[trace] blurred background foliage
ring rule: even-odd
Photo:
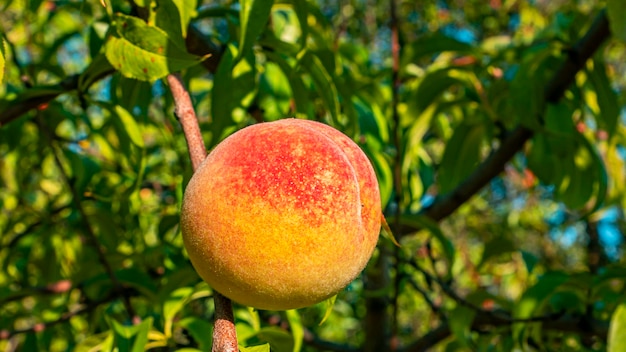
[[[626,8],[622,1],[466,0],[275,0],[208,1],[194,0],[5,0],[0,5],[0,289],[0,348],[4,351],[142,351],[208,351],[211,345],[212,291],[194,272],[183,248],[178,224],[181,196],[192,171],[184,136],[173,112],[173,100],[164,77],[179,71],[193,99],[206,144],[209,149],[229,134],[252,123],[291,117],[319,120],[336,127],[354,139],[368,155],[378,175],[385,214],[401,248],[383,238],[364,275],[339,294],[327,319],[321,324],[329,303],[289,312],[260,311],[234,306],[241,350],[418,351],[553,351],[621,351],[626,345],[622,332],[626,327],[626,269],[624,265],[626,129],[624,111],[626,76]]]

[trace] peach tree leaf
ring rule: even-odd
[[[144,143],[142,133],[140,127],[135,120],[135,119],[128,110],[119,105],[115,105],[113,109],[116,115],[119,119],[124,131],[125,131],[133,144],[140,148],[144,148]]]
[[[286,315],[289,322],[289,324],[293,338],[294,344],[293,352],[298,352],[301,350],[304,338],[304,328],[301,320],[300,315],[297,310],[293,309],[295,310],[290,310],[286,311]]]
[[[111,318],[107,319],[114,332],[115,340],[115,344],[119,352],[139,352],[143,351],[148,341],[148,334],[153,324],[153,318],[148,316],[144,321],[137,325],[130,326],[121,324]]]
[[[323,64],[319,57],[313,54],[310,51],[306,51],[300,58],[300,63],[304,69],[310,74],[318,93],[324,102],[329,111],[334,123],[338,123],[340,114],[339,93],[330,73]]]
[[[624,329],[626,329],[626,302],[620,304],[614,312],[611,318],[609,330],[608,334],[607,349],[608,352],[615,352],[622,351],[626,345],[626,334],[624,334]]]
[[[164,329],[167,336],[171,336],[172,332],[172,327],[174,319],[176,315],[185,305],[193,292],[193,288],[189,287],[181,287],[172,292],[169,296],[165,301],[163,305],[163,316],[165,323]]]
[[[125,76],[146,81],[153,81],[169,74],[197,64],[204,59],[200,57],[187,53],[181,43],[177,43],[169,37],[167,33],[158,27],[150,26],[138,18],[117,13],[114,18],[114,23],[104,47],[104,52],[111,65]]]
[[[5,44],[4,40],[0,38],[0,85],[3,81],[5,66]]]
[[[335,295],[330,298],[324,301],[323,303],[325,307],[325,312],[323,317],[319,324],[321,326],[330,316],[333,310],[333,308],[337,298],[337,295]]]
[[[237,59],[243,58],[252,47],[254,42],[262,32],[268,21],[273,3],[273,1],[261,0],[242,0],[240,2],[241,10],[239,14],[241,27],[239,45],[239,54]]]
[[[607,12],[612,35],[617,38],[623,42],[626,42],[626,23],[623,18],[623,14],[626,13],[626,3],[622,0],[607,0]]]
[[[270,346],[270,344],[266,343],[266,344],[251,346],[245,347],[240,345],[239,348],[240,352],[269,352],[271,351]]]
[[[190,335],[192,336],[201,351],[210,351],[212,344],[213,324],[206,320],[193,316],[189,316],[191,317],[186,317],[176,322],[175,323],[176,327],[181,327],[187,330]]]
[[[448,141],[441,161],[439,174],[437,180],[439,184],[441,193],[445,194],[451,191],[474,170],[480,160],[480,153],[485,137],[486,127],[482,124],[469,124],[465,123],[456,128],[452,136]]]

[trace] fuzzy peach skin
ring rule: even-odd
[[[184,243],[192,263],[199,275],[217,291],[236,302],[259,309],[284,310],[312,305],[335,295],[359,275],[372,255],[378,239],[381,222],[381,208],[378,184],[373,168],[366,156],[353,141],[340,132],[322,123],[296,119],[286,119],[258,124],[243,129],[228,137],[213,150],[195,173],[186,188],[181,215],[181,224]]]

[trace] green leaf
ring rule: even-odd
[[[473,53],[473,47],[466,43],[464,43],[438,32],[434,33],[435,34],[421,36],[420,38],[405,46],[403,52],[401,60],[402,64],[401,67],[406,67],[408,64],[418,62],[423,58],[431,59],[430,56],[446,51],[469,54]]]
[[[440,188],[440,192],[444,194],[451,191],[474,170],[480,160],[480,152],[483,145],[483,141],[485,132],[485,127],[480,124],[470,124],[464,123],[455,129],[454,133],[447,143],[440,165],[438,176],[438,183]]]
[[[131,267],[129,268],[123,269],[116,271],[116,276],[118,280],[128,286],[137,288],[144,296],[150,299],[155,299],[156,297],[157,288],[152,278],[144,271],[136,267]]]
[[[127,135],[132,143],[136,146],[140,148],[144,148],[143,136],[140,128],[135,119],[126,109],[119,105],[116,105],[111,108],[113,108],[114,116],[118,121],[118,125],[121,131]]]
[[[457,70],[442,69],[444,70],[439,70],[429,73],[424,77],[415,93],[415,99],[409,103],[414,104],[418,114],[423,111],[446,91],[455,84],[463,84],[463,81],[456,77],[450,75],[450,73]]]
[[[269,19],[273,4],[272,0],[240,0],[241,11],[239,12],[241,29],[239,44],[239,54],[237,59],[244,57],[252,47],[255,41],[263,31]]]
[[[473,321],[476,314],[476,311],[468,307],[462,305],[458,305],[450,314],[449,323],[450,329],[453,334],[457,339],[462,346],[469,347],[469,337]]]
[[[148,317],[138,325],[129,326],[120,324],[115,319],[108,319],[109,323],[113,329],[115,337],[115,342],[116,350],[120,352],[142,352],[145,350],[145,346],[148,340],[148,333],[152,327],[153,319],[152,317]]]
[[[176,322],[175,325],[186,329],[196,342],[200,350],[205,351],[210,351],[212,344],[213,324],[206,320],[198,317],[191,316],[182,319]]]
[[[306,45],[308,34],[308,5],[306,0],[292,0],[293,4],[293,7],[299,22],[301,33],[300,42],[303,49]]]
[[[514,252],[517,248],[511,239],[505,236],[499,236],[492,239],[485,244],[483,252],[481,261],[478,266],[480,268],[493,257],[497,257],[503,254],[508,253]]]
[[[265,53],[270,61],[278,65],[288,79],[292,93],[292,97],[294,100],[296,113],[300,113],[308,117],[308,112],[312,110],[311,102],[309,98],[309,94],[302,80],[301,73],[294,68],[290,66],[288,62],[279,55],[278,55],[270,51]]]
[[[0,38],[0,84],[2,84],[3,83],[5,67],[5,60],[6,44],[3,38]]]
[[[381,152],[373,152],[366,149],[366,152],[372,164],[378,179],[380,193],[381,195],[381,203],[384,208],[387,204],[391,198],[393,188],[393,173],[390,164]]]
[[[251,346],[245,347],[240,345],[239,348],[240,352],[269,352],[271,351],[270,344],[266,343],[266,344]]]
[[[169,74],[197,64],[204,59],[194,55],[188,54],[185,49],[180,47],[181,43],[177,43],[171,39],[166,32],[157,27],[147,25],[144,21],[138,18],[117,13],[114,18],[114,23],[104,49],[107,58],[113,67],[120,71],[126,77],[149,81],[153,81]]]
[[[523,259],[528,273],[532,273],[533,270],[535,266],[539,261],[539,258],[533,254],[526,251],[521,251],[522,259]]]
[[[611,33],[614,37],[622,41],[622,42],[626,42],[626,23],[623,18],[624,13],[626,13],[626,3],[622,0],[607,0],[607,11]]]
[[[595,93],[599,109],[599,113],[597,117],[599,127],[609,133],[609,136],[613,136],[617,128],[620,111],[621,109],[616,92],[612,88],[611,83],[606,73],[606,67],[603,61],[597,58],[595,58],[592,65],[588,65],[587,77]]]
[[[530,318],[536,315],[554,292],[562,285],[568,281],[569,275],[563,272],[552,271],[546,273],[539,278],[538,281],[523,294],[513,313],[514,318],[519,319],[523,319]],[[520,343],[527,325],[521,324],[517,324],[513,326],[513,331],[514,339]]]
[[[334,305],[337,298],[337,295],[335,295],[330,298],[322,302],[325,308],[325,312],[323,317],[319,324],[320,326],[329,318],[332,313]]]
[[[70,163],[72,175],[74,183],[73,187],[76,191],[78,195],[82,195],[91,181],[94,175],[97,175],[101,170],[101,166],[95,161],[87,156],[69,149],[63,149],[63,153]]]
[[[158,5],[154,14],[154,22],[156,26],[164,30],[172,40],[176,41],[178,46],[182,48],[185,46],[183,40],[187,35],[187,29],[190,22],[197,14],[196,8],[197,6],[197,0],[160,0],[156,3]]]
[[[340,111],[340,107],[338,97],[338,92],[331,76],[317,56],[308,51],[301,56],[300,61],[302,66],[311,76],[315,84],[318,93],[324,102],[335,124],[339,121]]]
[[[171,336],[172,332],[171,328],[173,324],[173,321],[176,315],[185,305],[193,292],[193,288],[189,287],[182,287],[177,289],[173,292],[167,298],[163,305],[164,333],[165,331],[166,336]]]
[[[258,88],[256,73],[256,66],[255,58],[252,52],[248,55],[237,62],[235,60],[237,53],[237,48],[230,43],[223,54],[214,77],[214,82],[211,99],[211,112],[213,121],[211,125],[212,139],[211,144],[215,144],[223,138],[227,127],[236,125],[234,113],[236,108],[245,109],[251,104]]]
[[[286,117],[290,109],[291,95],[292,97],[289,81],[277,64],[269,61],[265,66],[265,69],[260,76],[258,98],[259,104],[263,110],[266,120],[273,121]]]
[[[287,310],[286,314],[289,324],[294,344],[293,352],[298,352],[301,350],[304,339],[304,328],[301,320],[300,315],[297,310]]]
[[[271,326],[262,328],[258,331],[257,336],[262,341],[269,343],[272,350],[279,351],[293,351],[295,346],[294,345],[294,340],[290,334],[286,331],[280,328]]]
[[[624,333],[626,330],[626,303],[621,303],[616,309],[613,314],[610,321],[610,325],[608,334],[607,345],[607,352],[623,352],[626,345],[626,334]]]

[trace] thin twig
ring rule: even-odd
[[[175,74],[171,74],[166,77],[175,102],[175,114],[182,126],[187,143],[192,164],[193,170],[196,171],[205,158],[207,154],[191,99],[179,75]],[[238,352],[238,346],[233,313],[232,303],[229,299],[217,292],[214,292],[215,315],[215,319],[213,335],[213,352]]]

